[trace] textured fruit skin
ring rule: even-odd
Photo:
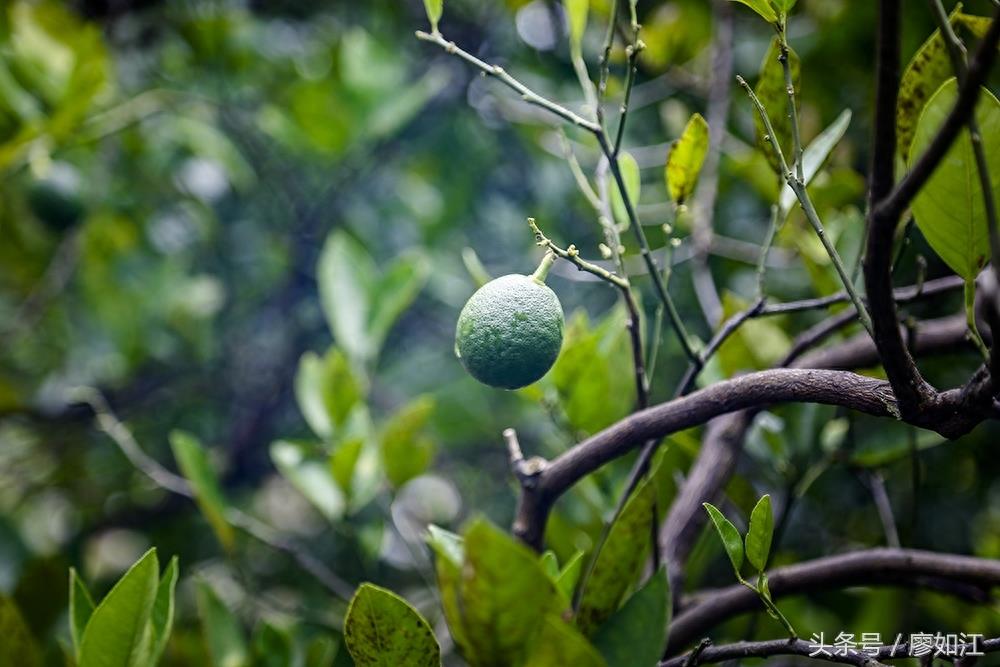
[[[469,373],[482,383],[499,388],[516,389],[537,381],[551,368],[559,354],[562,342],[564,322],[562,307],[555,293],[543,283],[529,276],[512,274],[490,281],[473,294],[462,310],[456,328],[456,353]]]

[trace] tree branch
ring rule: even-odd
[[[573,124],[595,133],[602,132],[601,127],[595,122],[586,119],[566,108],[536,93],[506,72],[503,68],[497,65],[492,65],[480,59],[457,46],[454,42],[448,41],[439,33],[428,33],[421,31],[416,31],[416,37],[421,40],[436,44],[449,53],[455,55],[478,68],[484,73],[497,79],[519,94],[524,101],[545,109]]]
[[[771,570],[768,574],[769,588],[773,597],[778,598],[810,591],[833,589],[859,585],[901,584],[923,586],[928,578],[943,579],[985,590],[1000,586],[1000,561],[916,550],[879,548],[836,555]],[[700,593],[694,603],[679,614],[671,623],[667,654],[675,653],[720,623],[739,614],[763,608],[759,596],[741,585],[737,584],[722,589]]]
[[[112,439],[132,465],[163,490],[190,499],[196,497],[187,479],[173,473],[147,454],[142,449],[127,426],[118,419],[101,393],[94,388],[84,387],[74,391],[74,398],[90,406],[95,415],[98,427]],[[224,518],[232,525],[263,544],[289,555],[332,594],[346,601],[352,597],[355,588],[332,571],[319,559],[297,544],[287,539],[274,529],[253,517],[235,508],[227,507]]]
[[[538,478],[535,488],[522,494],[515,525],[515,533],[528,544],[539,548],[542,542],[544,527],[552,503],[581,478],[647,441],[707,422],[714,417],[752,407],[787,402],[810,402],[842,406],[879,416],[896,416],[895,402],[886,382],[842,371],[774,369],[750,374],[720,382],[684,397],[637,412],[575,446],[550,462]]]
[[[732,474],[745,436],[757,411],[748,410],[721,417],[708,423],[702,438],[702,447],[683,484],[675,497],[661,531],[660,543],[664,545],[673,590],[680,590],[682,569],[706,518],[702,502],[716,502],[720,490]],[[800,334],[781,365],[808,368],[833,368],[845,370],[874,366],[879,363],[877,351],[870,336],[863,332],[839,344],[807,354],[808,350],[836,331],[854,321],[853,313],[845,311]],[[914,354],[923,355],[952,350],[966,343],[964,316],[958,314],[946,318],[918,323],[913,329],[911,343]],[[897,292],[908,296],[912,288],[900,288]]]
[[[1000,21],[994,18],[962,82],[955,105],[929,146],[900,184],[892,189],[896,150],[895,119],[899,82],[900,0],[881,0],[877,51],[878,55],[874,148],[869,195],[869,221],[864,273],[866,290],[871,309],[877,347],[889,380],[898,399],[901,413],[905,418],[927,413],[939,399],[939,395],[922,377],[906,347],[898,329],[896,308],[892,298],[891,270],[894,235],[901,214],[932,174],[973,112],[982,85],[996,57],[997,44],[1000,40]]]

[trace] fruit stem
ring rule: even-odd
[[[556,255],[551,250],[547,251],[538,267],[532,275],[533,279],[540,283],[544,283],[550,269],[556,259]]]

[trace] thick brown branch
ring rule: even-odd
[[[664,546],[672,587],[680,590],[682,569],[706,518],[701,503],[717,501],[719,492],[733,472],[742,443],[757,411],[749,410],[724,416],[709,422],[702,438],[703,443],[697,457],[671,506],[661,532],[660,542]],[[831,333],[855,320],[853,313],[846,311],[821,323],[799,336],[783,364],[792,367],[854,369],[877,365],[878,357],[874,344],[865,331],[841,343],[806,354],[809,349]],[[917,356],[953,350],[966,344],[964,315],[957,315],[916,324],[911,335],[911,350]],[[896,292],[910,297],[909,288],[902,288]]]
[[[704,423],[719,415],[759,406],[790,402],[809,402],[836,405],[879,416],[895,416],[895,403],[888,384],[880,380],[840,371],[775,369],[750,374],[721,382],[684,397],[637,412],[575,446],[551,462],[539,476],[534,490],[524,489],[519,507],[514,531],[525,542],[537,548],[541,546],[546,517],[552,503],[577,481],[612,460],[624,455],[644,442]],[[530,506],[535,515],[527,515]]]
[[[940,408],[940,397],[922,377],[907,349],[897,327],[897,315],[892,296],[891,274],[894,234],[901,214],[932,174],[972,114],[980,89],[995,59],[1000,33],[1000,22],[993,20],[961,85],[955,105],[930,145],[900,184],[892,190],[896,146],[895,119],[899,77],[900,0],[880,0],[875,132],[871,182],[869,196],[869,218],[864,277],[880,357],[899,403],[900,412],[907,419],[932,412],[932,408]]]
[[[914,550],[880,548],[831,556],[773,570],[768,573],[770,590],[773,597],[778,598],[810,591],[834,589],[858,585],[884,585],[888,583],[923,586],[928,578],[942,579],[987,590],[1000,586],[1000,561]],[[667,655],[675,653],[720,623],[739,614],[763,608],[758,595],[739,584],[699,595],[699,601],[682,612],[671,623]]]

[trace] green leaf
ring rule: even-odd
[[[990,257],[990,245],[982,192],[969,133],[963,129],[937,168],[913,201],[912,208],[917,225],[932,248],[953,271],[968,280],[973,280]],[[1000,102],[984,87],[975,111],[988,167],[994,199],[1000,198]],[[909,161],[911,167],[933,140],[956,100],[958,87],[954,78],[941,86],[927,104],[917,124]]]
[[[149,650],[147,664],[152,665],[157,664],[164,651],[172,631],[175,605],[175,591],[179,573],[178,557],[174,556],[170,561],[160,580],[158,585],[151,615],[152,642]]]
[[[354,474],[365,444],[364,438],[357,437],[346,440],[338,444],[330,458],[329,464],[332,475],[339,487],[349,499],[352,495]]]
[[[155,549],[150,549],[127,571],[95,609],[85,629],[81,640],[79,667],[146,667],[145,659],[152,639],[149,624],[157,592],[159,568]]]
[[[566,599],[572,599],[573,594],[582,571],[585,560],[583,551],[577,551],[569,560],[559,573],[556,579],[556,586]]]
[[[432,524],[428,526],[428,533],[427,540],[429,544],[438,556],[445,559],[457,567],[460,567],[464,559],[464,542],[463,537]]]
[[[337,343],[356,365],[363,366],[375,359],[391,327],[424,286],[429,275],[429,264],[424,256],[414,253],[404,254],[389,264],[380,277],[374,260],[361,244],[342,230],[335,230],[328,238],[321,253],[317,269],[321,305]]]
[[[569,42],[572,53],[577,56],[582,52],[582,41],[586,29],[588,17],[589,5],[590,0],[564,0],[569,26]]]
[[[744,558],[744,550],[743,541],[738,530],[716,507],[709,503],[702,503],[709,514],[722,541],[727,554],[734,568],[735,574],[739,577]]]
[[[324,246],[318,263],[317,274],[321,305],[337,343],[354,363],[362,365],[372,360],[374,356],[374,348],[368,334],[368,323],[372,307],[370,297],[373,287],[376,283],[376,266],[364,247],[345,232],[338,229],[331,233]]]
[[[343,516],[346,505],[344,494],[334,478],[329,466],[318,460],[310,459],[304,447],[297,443],[282,440],[272,443],[270,450],[271,459],[278,471],[317,509],[330,521],[336,521]]]
[[[409,253],[401,256],[392,262],[384,272],[383,276],[369,295],[372,304],[372,308],[368,330],[376,351],[381,349],[389,332],[400,316],[412,303],[426,283],[430,273],[430,264],[423,254]]]
[[[635,665],[655,665],[663,654],[666,644],[671,608],[669,584],[665,569],[661,568],[614,613],[598,630],[593,640],[610,667],[631,667]]]
[[[751,8],[768,23],[777,23],[778,17],[772,4],[769,0],[732,0],[741,3]]]
[[[824,163],[830,154],[843,137],[850,123],[852,116],[850,109],[845,109],[830,126],[825,129],[803,150],[803,175],[807,186],[819,172]],[[798,200],[787,182],[782,188],[779,205],[785,218]]]
[[[771,42],[768,50],[761,64],[755,93],[766,110],[775,134],[771,139],[777,142],[790,166],[793,158],[791,125],[788,116],[788,98],[784,75],[784,70],[779,58],[781,52],[779,39],[775,37]],[[767,133],[759,114],[753,113],[757,145],[777,174],[781,175],[780,164],[773,146],[763,140]],[[800,88],[800,60],[794,50],[789,49],[789,64],[792,74],[793,86],[797,96]]]
[[[957,5],[952,14],[951,19],[954,24],[962,26],[978,39],[982,39],[987,31],[993,19],[991,17],[974,15],[960,13],[961,5]]]
[[[617,160],[628,197],[633,208],[638,204],[641,188],[641,176],[638,164],[633,156],[627,152],[622,151]],[[631,223],[616,179],[611,178],[611,199],[613,214],[617,222],[625,228]]]
[[[793,8],[798,0],[772,0],[775,7],[781,14],[787,15]]]
[[[462,655],[468,657],[473,656],[473,650],[466,637],[463,621],[460,596],[461,572],[464,556],[464,542],[462,537],[434,525],[429,525],[428,543],[435,553],[435,568],[442,609],[451,634]]]
[[[555,582],[559,574],[558,560],[555,553],[551,550],[547,550],[540,556],[540,562],[547,575]]]
[[[15,602],[4,595],[0,595],[0,665],[15,667],[40,667],[43,663],[41,651]]]
[[[443,12],[443,0],[424,0],[424,5],[427,17],[431,25],[432,32],[437,33],[438,31],[438,25]]]
[[[411,479],[425,472],[432,461],[434,450],[434,443],[423,434],[427,421],[434,409],[434,400],[429,396],[424,395],[415,399],[395,413],[389,420],[382,434],[380,445],[380,454],[383,468],[390,484],[397,489]]]
[[[91,596],[84,583],[79,577],[74,567],[70,569],[69,598],[69,610],[70,632],[75,654],[79,658],[80,647],[85,628],[94,611],[95,605]]]
[[[752,511],[745,543],[746,559],[760,572],[764,572],[770,551],[774,528],[771,504],[769,495],[763,495]]]
[[[307,352],[301,356],[295,379],[294,387],[296,399],[300,410],[312,430],[321,438],[330,439],[336,428],[343,425],[351,411],[361,397],[361,389],[344,354],[333,345],[322,358],[312,352]]]
[[[946,44],[939,30],[935,30],[921,46],[906,67],[900,80],[896,117],[897,129],[897,149],[904,159],[909,155],[917,123],[926,104],[934,92],[947,80],[954,75]],[[960,6],[955,8],[949,20],[954,23]]]
[[[574,429],[587,433],[595,433],[625,416],[634,406],[635,386],[632,378],[620,372],[620,368],[630,363],[624,308],[615,306],[601,322],[591,325],[585,312],[579,310],[569,319],[565,328],[562,349],[548,377],[556,389],[560,405],[567,419]]]
[[[338,645],[332,638],[325,636],[317,636],[310,641],[306,648],[304,661],[305,667],[332,667],[338,652]]]
[[[417,667],[440,667],[440,649],[431,627],[423,617],[401,597],[385,589],[366,583],[360,586],[351,601],[344,624],[344,632],[346,645],[357,667],[395,667],[402,665]]]
[[[554,667],[558,665],[565,665],[575,667],[606,667],[607,664],[598,651],[574,628],[554,614],[550,614],[543,619],[540,634],[534,642],[528,659],[523,663],[524,667]]]
[[[726,376],[731,376],[741,371],[766,369],[774,366],[787,352],[791,343],[785,330],[772,318],[751,318],[723,343],[716,354],[719,365]],[[750,303],[728,290],[724,290],[722,295],[723,317],[728,318],[749,307]]]
[[[246,667],[251,663],[243,629],[239,622],[225,605],[208,582],[199,580],[196,589],[196,600],[205,640],[213,667]]]
[[[254,667],[290,667],[296,664],[296,652],[293,638],[288,629],[278,626],[271,622],[264,620],[256,626],[253,633],[252,642],[253,663]]]
[[[657,493],[656,482],[656,465],[651,473],[635,491],[611,527],[607,539],[599,552],[588,577],[581,583],[584,587],[580,600],[577,616],[577,625],[585,635],[591,636],[598,627],[618,609],[624,597],[640,576],[650,547],[650,526],[653,519]]]
[[[226,504],[215,473],[208,458],[207,452],[195,437],[182,431],[175,431],[170,434],[170,441],[174,456],[182,473],[191,486],[196,501],[213,530],[218,540],[227,551],[231,551],[235,543],[235,532],[225,518]]]
[[[462,633],[471,653],[464,656],[474,667],[497,666],[522,664],[536,644],[536,639],[546,617],[565,612],[565,602],[541,566],[535,553],[486,521],[478,519],[473,521],[465,534],[464,545],[465,554],[458,594]]]
[[[671,147],[665,167],[666,186],[671,199],[678,204],[684,203],[693,193],[703,164],[708,151],[710,138],[708,124],[700,114],[695,113],[691,116],[681,136]]]

